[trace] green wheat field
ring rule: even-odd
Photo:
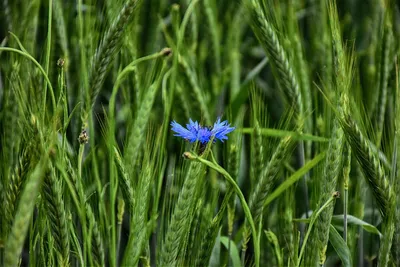
[[[189,266],[266,266],[290,267],[305,266],[400,266],[400,101],[399,71],[400,39],[400,3],[391,0],[31,0],[0,0],[0,266],[10,267],[21,266]]]

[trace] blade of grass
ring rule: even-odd
[[[305,173],[309,171],[314,167],[323,159],[324,159],[326,152],[322,152],[315,157],[304,165],[304,166],[293,174],[288,178],[276,189],[268,196],[264,203],[264,207],[268,205],[279,196],[286,190],[304,176]]]
[[[329,240],[332,245],[334,248],[337,254],[341,260],[344,267],[349,267],[353,266],[350,251],[345,241],[340,235],[335,228],[331,225],[330,224],[329,236]]]
[[[220,236],[220,242],[228,249],[229,246],[230,250],[229,254],[232,261],[232,266],[234,267],[238,267],[242,266],[241,263],[239,255],[239,252],[235,243],[227,237],[226,236],[222,236],[221,238]],[[228,242],[232,243],[230,244],[230,246]]]

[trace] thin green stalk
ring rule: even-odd
[[[240,149],[239,148],[241,139],[237,137],[235,144],[231,144],[229,150],[228,167],[228,171],[237,179],[239,171],[240,153]],[[232,240],[235,218],[235,207],[236,201],[235,197],[229,197],[230,199],[227,207],[228,233],[228,239]],[[226,182],[226,192],[225,196],[233,196],[233,191],[232,186]],[[231,243],[229,240],[228,246],[228,256],[231,252]],[[230,267],[231,263],[231,257],[229,257],[228,264]],[[221,207],[221,209],[225,209],[225,207]]]
[[[301,182],[302,182],[302,189],[304,197],[305,203],[304,208],[307,219],[308,217],[308,212],[310,208],[309,201],[308,187],[307,182],[309,179],[309,172],[305,173]],[[299,163],[300,166],[304,166],[306,160],[305,155],[304,145],[304,141],[300,141],[298,145]]]
[[[382,137],[385,117],[385,113],[387,108],[388,92],[388,82],[392,65],[392,58],[390,58],[391,52],[393,45],[392,27],[391,27],[390,23],[385,21],[383,36],[381,43],[380,56],[380,71],[378,77],[378,86],[377,91],[379,91],[379,99],[377,109],[377,139],[376,144],[379,149]]]
[[[260,134],[265,136],[276,137],[283,137],[290,136],[294,138],[294,140],[301,140],[319,142],[328,142],[329,138],[322,137],[304,133],[300,132],[290,131],[277,129],[267,128],[260,128]],[[251,134],[254,132],[254,128],[241,128],[237,130],[244,134]]]
[[[228,238],[229,242],[228,247],[228,255],[231,255],[231,246],[230,241],[232,240],[233,226],[235,218],[235,212],[234,205],[228,205],[228,211],[227,209],[228,216],[227,214],[228,226]],[[231,259],[229,256],[228,265],[229,267],[231,264]]]
[[[110,124],[114,126],[115,117],[114,112],[115,114],[115,106],[116,98],[120,85],[127,75],[132,72],[136,70],[136,65],[142,62],[143,62],[159,58],[160,57],[168,55],[171,53],[171,49],[165,48],[159,52],[134,60],[119,73],[113,87],[111,97],[110,95],[109,108],[110,120]],[[115,129],[113,127],[110,131],[113,133],[115,133],[111,130]]]
[[[251,158],[253,163],[253,158],[255,163],[251,164],[252,173],[252,177],[251,181],[253,186],[262,174],[262,170],[264,169],[264,155],[263,150],[264,150],[262,141],[261,129],[259,125],[258,121],[255,121],[254,131],[252,135],[252,146],[251,148],[252,152],[252,156]]]
[[[241,87],[245,87],[247,85],[256,78],[268,63],[269,61],[268,57],[265,57],[247,74],[244,80],[241,85]]]
[[[351,149],[349,145],[346,145],[344,157],[343,176],[344,197],[344,208],[343,206],[344,214],[344,219],[343,223],[344,228],[343,229],[343,238],[347,245],[347,235],[348,237],[347,230],[347,224],[348,204],[348,194],[349,182],[351,166]]]
[[[272,243],[274,249],[274,253],[276,257],[278,267],[282,267],[284,266],[283,262],[282,253],[278,240],[278,239],[274,232],[273,232],[269,230],[268,231],[264,230],[265,235],[266,235],[269,242]]]
[[[99,170],[98,157],[98,153],[92,153],[91,162],[92,178],[94,181],[97,196],[97,207],[99,211],[99,218],[98,223],[96,222],[95,226],[102,229],[98,231],[106,231],[110,225],[109,221],[110,217],[107,214],[103,191],[103,187],[100,176]],[[89,116],[88,125],[89,123],[89,133],[95,133],[94,120],[94,116]],[[89,144],[93,151],[95,151],[96,144],[95,143],[95,139],[93,135],[89,140]],[[95,231],[98,229],[94,228],[92,229]],[[114,218],[115,220],[115,215]]]
[[[123,219],[125,211],[125,203],[123,199],[121,198],[118,199],[117,220],[117,231],[118,235],[117,240],[117,249],[116,254],[117,256],[120,255],[121,237],[122,227]]]
[[[235,192],[239,198],[247,220],[250,225],[251,230],[252,234],[255,254],[255,265],[260,267],[260,249],[258,241],[258,237],[253,219],[251,213],[244,196],[239,187],[233,178],[229,174],[229,173],[215,162],[211,162],[203,158],[193,154],[189,152],[184,152],[184,156],[189,159],[198,161],[213,169],[224,176],[225,178],[233,188]]]
[[[82,169],[83,157],[85,148],[85,144],[83,143],[79,146],[78,161],[78,180],[79,178],[82,182]]]
[[[72,247],[74,248],[77,255],[76,257],[77,259],[75,263],[77,264],[75,265],[85,266],[84,256],[83,255],[81,245],[77,235],[76,229],[73,224],[74,223],[69,223],[69,230],[71,238]],[[71,216],[71,214],[68,215]],[[78,263],[79,261],[79,265]]]
[[[84,35],[85,35],[83,15],[83,0],[78,0],[77,3],[78,25],[78,37],[80,66],[80,70],[82,86],[82,90],[78,90],[79,95],[79,99],[84,102],[89,101],[90,97],[89,86],[89,80],[87,72],[87,56],[85,40]],[[84,110],[82,108],[82,116],[85,116],[82,119],[84,124],[82,128],[87,128],[86,122],[87,118]]]
[[[49,0],[48,5],[49,10],[48,11],[48,15],[47,36],[47,40],[45,58],[45,65],[44,67],[47,75],[49,75],[50,54],[51,52],[52,32],[52,19],[53,1]],[[42,113],[43,117],[42,118],[43,122],[45,117],[46,111],[47,88],[47,84],[45,81],[44,88],[43,106]]]
[[[292,188],[285,191],[284,196],[279,199],[278,208],[278,224],[279,242],[282,249],[283,255],[283,261],[286,263],[292,262],[296,262],[297,252],[295,249],[294,238],[294,231],[296,228],[293,222],[294,206],[294,189]]]
[[[310,221],[307,232],[304,238],[303,244],[301,248],[298,260],[298,266],[296,267],[299,267],[305,250],[307,243],[307,241],[311,232],[313,226],[316,220],[323,210],[329,206],[339,195],[338,192],[334,192],[336,193],[332,194],[331,198],[326,201],[317,212],[313,213],[313,215],[310,219]]]
[[[118,263],[117,260],[118,260],[117,247],[117,240],[116,217],[116,211],[115,213],[116,200],[119,187],[118,180],[116,176],[115,165],[113,158],[114,157],[113,153],[110,153],[110,160],[109,164],[110,172],[110,216],[111,214],[110,222],[111,232],[110,230],[111,238],[111,242],[109,250],[109,263],[111,267],[116,267]]]
[[[82,213],[81,221],[82,227],[82,238],[83,240],[87,240],[88,235],[87,228],[87,221],[85,212],[86,210],[86,197],[83,190],[82,185],[82,179],[83,181],[82,173],[82,169],[83,157],[85,145],[86,144],[82,143],[79,148],[78,159],[78,171],[77,176],[78,176],[75,182],[75,186],[77,187],[78,194],[80,198],[80,209]],[[83,255],[85,264],[87,264],[87,259],[86,246],[84,246],[84,250]]]
[[[48,76],[47,73],[37,61],[29,54],[27,52],[12,48],[6,47],[0,47],[0,52],[2,51],[6,51],[16,53],[21,55],[27,58],[31,61],[37,66],[44,77],[45,80],[50,90],[51,99],[53,108],[55,111],[56,107],[56,102],[54,92],[54,90],[52,86]]]
[[[392,179],[394,187],[394,193],[396,197],[395,201],[396,205],[396,210],[394,211],[395,229],[392,248],[393,261],[396,266],[400,266],[400,204],[399,206],[400,200],[400,155],[399,157],[400,149],[400,116],[396,116],[394,125],[395,130],[394,137],[394,144],[392,162],[394,166],[392,174],[393,179]],[[399,70],[396,64],[395,96],[394,114],[398,114],[400,110],[400,102],[399,79],[399,75],[398,77]]]
[[[305,173],[308,172],[315,166],[323,159],[325,158],[326,152],[327,151],[323,151],[308,162],[301,168],[298,170],[288,178],[281,184],[271,193],[269,195],[266,199],[264,203],[264,207],[268,205],[274,200],[278,198],[281,194],[295,183],[304,176]]]

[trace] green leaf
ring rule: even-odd
[[[329,236],[329,240],[341,260],[344,267],[349,267],[353,266],[352,263],[351,254],[349,249],[347,245],[342,237],[331,223],[330,227]]]
[[[268,231],[265,230],[264,232],[268,239],[272,244],[274,248],[275,254],[276,258],[277,256],[278,266],[284,267],[283,266],[283,259],[280,246],[278,240],[277,236],[271,231],[268,230]]]
[[[367,232],[379,235],[380,238],[382,235],[378,229],[374,226],[356,217],[351,215],[347,215],[347,220],[348,224],[357,225],[362,226],[364,230],[368,231]],[[332,218],[332,223],[337,229],[342,230],[343,230],[343,222],[344,218],[343,214],[341,215],[334,215]]]
[[[277,137],[281,137],[292,136],[294,140],[314,141],[317,142],[328,142],[329,138],[322,137],[309,134],[300,133],[292,131],[275,129],[271,128],[261,128],[260,131],[262,135],[266,136]],[[251,134],[255,131],[254,130],[253,128],[240,128],[242,129],[237,129],[244,134]]]
[[[239,252],[235,243],[233,240],[229,240],[229,238],[225,236],[224,236],[220,238],[221,243],[228,249],[228,242],[230,242],[230,251],[229,251],[233,266],[236,267],[241,267],[241,261],[239,256]]]
[[[296,218],[291,220],[294,222],[305,223],[309,223],[310,222],[310,218]]]
[[[10,31],[9,34],[13,37],[14,37],[16,42],[17,42],[18,45],[22,52],[23,51],[25,53],[29,54],[27,50],[25,49],[20,40],[14,33]]]
[[[301,178],[311,169],[321,161],[325,156],[325,152],[321,152],[323,153],[318,154],[315,158],[305,164],[302,168],[297,171],[286,180],[273,192],[268,196],[264,204],[264,206],[268,205],[270,203],[275,199],[287,189]]]
[[[214,247],[212,251],[211,258],[210,256],[209,266],[211,267],[215,266],[219,266],[220,265],[220,261],[221,245],[220,238],[221,240],[221,228],[218,233]]]

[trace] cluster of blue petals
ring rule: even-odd
[[[208,143],[213,136],[214,143],[217,139],[223,142],[223,141],[228,139],[227,134],[233,131],[236,127],[231,127],[226,120],[221,122],[221,118],[218,118],[213,127],[202,127],[197,121],[193,122],[191,118],[185,128],[181,125],[175,121],[171,121],[172,131],[176,132],[175,136],[177,136],[187,140],[192,143],[198,141],[204,144]]]

